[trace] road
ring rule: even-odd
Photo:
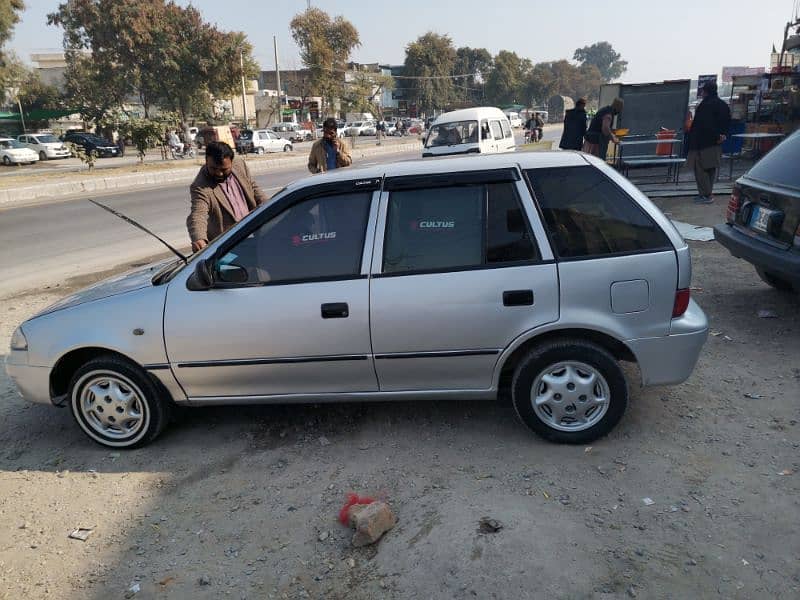
[[[119,219],[81,199],[74,199],[60,202],[0,210],[0,255],[4,256],[0,267],[1,297],[6,297],[47,284],[64,283],[71,278],[92,273],[151,257],[164,251],[164,247],[153,239]],[[187,183],[155,190],[141,190],[93,197],[138,221],[177,247],[187,249],[188,239],[185,222],[189,207]],[[286,169],[255,177],[259,183],[270,195],[290,182],[309,174],[304,167]],[[418,157],[418,152],[380,156],[361,165],[386,163]]]

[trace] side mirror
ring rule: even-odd
[[[248,281],[248,272],[244,267],[234,264],[225,264],[223,265],[219,265],[218,270],[218,276],[220,281],[227,283],[244,283]]]
[[[207,258],[199,261],[196,266],[194,271],[187,280],[187,288],[192,291],[201,291],[210,289],[213,284],[213,258]]]

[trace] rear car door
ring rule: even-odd
[[[606,331],[624,332],[628,339],[664,336],[668,334],[676,298],[678,267],[675,250],[665,233],[643,208],[601,169],[590,165],[531,169],[525,171],[542,214],[558,263],[562,320]]]
[[[494,170],[387,178],[381,200],[377,241],[373,260],[370,302],[373,351],[381,391],[448,390],[485,390],[491,387],[493,371],[501,351],[522,333],[558,319],[558,285],[556,268],[549,247],[536,243],[544,234],[528,193],[516,168]]]
[[[212,259],[216,285],[206,290],[188,290],[186,276],[171,281],[164,313],[164,337],[171,368],[191,401],[233,401],[270,396],[376,391],[377,385],[370,348],[368,261],[377,211],[372,200],[379,182],[370,187],[346,189],[348,182],[304,188],[288,198],[279,199],[241,227],[241,231],[219,246]]]

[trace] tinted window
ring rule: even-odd
[[[512,183],[396,191],[390,194],[384,250],[383,273],[392,273],[445,270],[535,259],[537,255],[530,231]]]
[[[224,273],[224,265],[232,264],[244,267],[248,273],[247,283],[265,283],[292,280],[306,280],[328,277],[359,275],[371,193],[364,193],[319,197],[300,202],[277,215],[231,249],[219,262]]]
[[[800,161],[800,132],[796,132],[767,154],[749,171],[748,176],[766,183],[775,184],[800,189],[800,170],[796,169]]]
[[[621,253],[671,248],[668,238],[648,215],[621,189],[603,175],[598,169],[588,166],[527,170],[558,257],[598,256]]]

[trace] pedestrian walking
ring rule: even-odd
[[[323,137],[312,144],[309,155],[308,168],[311,173],[323,173],[327,171],[350,166],[352,161],[345,141],[337,136],[337,123],[335,119],[329,118],[323,122]]]
[[[233,149],[225,142],[213,141],[206,146],[206,161],[190,187],[191,210],[187,220],[187,226],[194,253],[201,250],[214,239],[229,229],[257,207],[267,201],[268,197],[251,176],[246,161],[235,158]]]
[[[124,157],[125,151],[125,142],[124,135],[119,131],[117,137],[117,142],[118,154],[120,157]]]
[[[583,143],[583,139],[587,129],[587,115],[585,110],[586,102],[586,98],[580,98],[573,109],[565,111],[563,126],[563,131],[559,145],[559,148],[566,150],[581,150]]]
[[[592,154],[604,160],[606,159],[609,142],[619,143],[619,140],[611,129],[614,116],[619,115],[622,111],[624,107],[624,101],[619,98],[615,98],[611,104],[600,109],[593,117],[584,137],[583,152]]]
[[[721,146],[727,138],[730,125],[730,110],[727,104],[718,97],[717,85],[713,82],[707,82],[701,90],[702,100],[696,109],[689,134],[687,164],[694,172],[698,193],[694,201],[701,204],[713,204],[713,185],[721,162],[722,150]]]

